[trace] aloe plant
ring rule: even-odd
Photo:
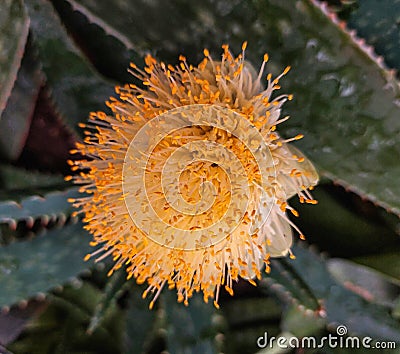
[[[269,336],[322,337],[336,333],[337,325],[346,326],[347,335],[400,344],[400,89],[397,72],[400,65],[400,2],[372,0],[320,2],[316,0],[223,0],[189,1],[4,0],[0,6],[0,273],[0,353],[160,353],[256,353],[330,353],[365,352],[354,348],[286,349],[257,346],[257,339],[266,332]],[[255,287],[243,281],[234,284],[235,297],[221,291],[219,310],[195,295],[188,307],[176,302],[175,294],[165,289],[152,311],[142,297],[143,287],[126,278],[124,268],[107,277],[112,264],[108,259],[98,262],[83,260],[91,250],[91,236],[69,201],[80,195],[78,188],[70,182],[70,151],[85,135],[79,124],[86,122],[90,112],[105,109],[104,101],[115,95],[114,86],[138,82],[126,71],[131,61],[143,68],[145,54],[150,53],[159,60],[175,65],[181,53],[192,63],[200,61],[204,48],[218,56],[221,44],[228,43],[234,51],[240,51],[243,41],[248,41],[247,60],[257,66],[266,51],[270,57],[269,68],[274,74],[289,65],[293,68],[281,84],[295,97],[282,108],[292,118],[278,127],[285,138],[301,133],[306,137],[295,143],[317,167],[321,180],[313,194],[319,205],[312,206],[289,200],[301,216],[295,222],[307,237],[291,247],[295,258],[276,258],[271,261],[269,274],[264,274]]]

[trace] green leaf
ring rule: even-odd
[[[291,301],[302,306],[306,309],[313,311],[317,311],[320,307],[318,300],[307,285],[302,278],[292,271],[290,264],[284,259],[278,261],[273,259],[271,262],[271,270],[268,277],[268,287],[274,284],[280,285],[281,289],[275,289],[277,290],[285,290],[284,297],[288,296]]]
[[[74,353],[94,354],[98,353],[111,354],[121,353],[121,345],[123,321],[122,311],[116,306],[111,311],[101,326],[93,334],[88,335],[85,331],[96,304],[101,296],[101,291],[96,287],[88,282],[78,282],[73,286],[67,286],[48,297],[49,301],[48,307],[39,318],[33,320],[17,341],[10,345],[10,349],[20,354],[45,353],[59,354]]]
[[[107,11],[100,17],[88,8],[74,0],[53,0],[53,4],[60,15],[64,24],[72,36],[79,39],[78,44],[98,71],[104,75],[120,82],[124,82],[131,81],[133,77],[127,70],[131,61],[142,66],[144,53],[138,50],[130,38],[119,31],[107,22]],[[107,6],[111,4],[110,2],[102,4]]]
[[[157,1],[152,4],[142,0],[136,1],[128,1],[118,0],[111,2],[103,2],[91,0],[66,0],[74,10],[79,12],[85,16],[90,22],[102,28],[108,35],[112,36],[124,45],[128,49],[141,53],[147,50],[155,51],[162,42],[171,50],[172,41],[165,37],[166,23],[172,23],[172,18],[181,18],[181,22],[189,22],[194,19],[182,15],[187,15],[193,5],[197,7],[194,3],[187,6],[181,5],[176,1],[169,2]],[[158,26],[148,33],[141,32],[143,28],[149,26],[155,18],[159,19]],[[178,44],[176,42],[173,47],[178,48]],[[154,41],[158,42],[156,47]],[[54,1],[59,4],[59,0]],[[164,15],[168,13],[169,17]],[[129,16],[125,16],[128,12]],[[160,36],[162,32],[164,35]]]
[[[169,352],[177,354],[190,353],[208,353],[217,353],[214,337],[217,333],[215,322],[216,320],[216,310],[213,305],[204,303],[202,296],[198,294],[194,295],[190,300],[190,304],[187,308],[181,303],[177,303],[176,298],[176,293],[169,291],[163,294],[164,303],[164,308],[166,312],[167,334],[167,347]]]
[[[235,296],[226,300],[221,303],[221,309],[226,320],[228,329],[223,330],[224,335],[223,342],[223,352],[230,353],[254,353],[257,349],[257,339],[266,332],[271,336],[273,336],[279,333],[279,324],[282,313],[282,309],[279,303],[273,297],[245,297],[235,294]]]
[[[361,0],[355,9],[351,12],[347,18],[347,23],[349,28],[357,30],[358,36],[364,39],[369,44],[373,46],[376,53],[383,56],[386,64],[395,69],[400,69],[400,48],[398,44],[400,43],[400,0],[387,1],[371,0]]]
[[[382,340],[393,340],[400,343],[400,323],[391,317],[389,313],[389,308],[384,306],[371,303],[337,283],[330,274],[324,261],[314,253],[300,247],[296,246],[292,249],[296,256],[295,260],[288,261],[284,259],[271,262],[271,268],[277,263],[283,263],[288,266],[285,271],[293,273],[293,276],[301,277],[322,305],[318,313],[326,318],[330,327],[335,327],[340,324],[346,326],[351,334],[355,334],[365,336],[370,336],[375,339]],[[279,276],[273,279],[279,283]]]
[[[398,298],[394,301],[393,305],[393,309],[392,314],[394,318],[399,319],[400,319],[400,297],[396,297]]]
[[[32,196],[23,200],[19,203],[11,201],[0,202],[0,224],[7,223],[15,229],[18,222],[22,221],[26,221],[28,225],[33,225],[34,221],[39,218],[41,219],[43,223],[47,224],[48,220],[63,217],[65,218],[71,214],[74,209],[72,205],[68,200],[70,198],[74,198],[81,197],[81,194],[75,188],[62,192],[52,192],[47,194],[43,197],[39,196]]]
[[[314,334],[322,332],[326,325],[326,320],[320,317],[314,313],[310,311],[306,311],[300,310],[298,306],[292,306],[287,309],[282,316],[282,320],[281,327],[284,332],[289,332],[299,338],[306,336],[310,336]]]
[[[84,6],[79,4],[79,1],[71,0],[64,0],[68,2],[73,10],[80,13],[85,16],[90,23],[94,24],[103,29],[106,34],[113,37],[123,44],[128,50],[134,50],[135,46],[133,42],[126,36],[121,32],[114,28],[108,23],[105,21],[108,17],[99,17],[94,13]],[[95,2],[92,2],[92,7],[100,7],[105,5],[108,10],[106,11],[103,10],[103,16],[110,12],[108,11],[113,11],[113,4],[107,3],[99,4]]]
[[[53,229],[42,236],[36,237],[29,241],[19,242],[0,248],[0,283],[2,284],[0,294],[0,307],[10,305],[44,292],[56,286],[64,283],[72,279],[89,266],[83,259],[86,254],[91,251],[88,234],[83,228],[81,223],[70,224],[60,229]]]
[[[390,280],[400,285],[400,255],[398,251],[396,252],[387,252],[374,255],[370,255],[358,257],[354,258],[353,261],[366,266],[372,268],[389,277]]]
[[[399,219],[394,215],[381,215],[389,213],[380,210],[370,203],[361,200],[359,196],[347,192],[341,187],[330,185],[319,185],[312,193],[314,198],[318,200],[318,206],[299,203],[297,195],[289,203],[299,212],[300,216],[296,221],[310,244],[316,244],[321,250],[329,252],[332,257],[354,257],[369,254],[374,254],[387,250],[400,249],[399,235],[396,231],[391,219],[385,216],[392,216],[397,223]]]
[[[33,57],[31,50],[26,50],[18,75],[6,107],[1,116],[0,121],[0,152],[7,160],[15,160],[20,156],[27,138],[37,99],[39,94],[39,90],[42,83],[42,78],[37,64]]]
[[[0,191],[0,200],[11,200],[18,201],[34,194],[42,194],[51,190],[58,189],[63,189],[68,185],[64,180],[63,176],[41,173],[34,171],[28,171],[24,169],[9,165],[2,164],[0,167],[0,181],[2,188]]]
[[[22,58],[29,31],[29,20],[26,15],[20,0],[2,0],[0,19],[0,80],[0,117],[5,107],[7,101],[13,87]]]
[[[372,302],[392,307],[397,295],[399,288],[398,286],[394,285],[390,278],[375,270],[348,260],[338,259],[329,259],[327,262],[328,269],[336,281],[353,291],[358,293],[365,298]]]
[[[249,325],[249,324],[254,323],[258,324],[263,323],[267,325],[279,320],[282,311],[277,301],[270,297],[251,297],[249,298],[237,296],[236,295],[232,298],[230,298],[221,305],[221,310],[223,311],[229,326],[235,329],[239,329]]]
[[[77,129],[77,123],[86,119],[90,111],[104,108],[104,102],[113,92],[113,85],[98,75],[96,73],[76,48],[63,28],[50,2],[42,0],[26,0],[25,5],[31,21],[31,29],[34,41],[36,43],[42,64],[42,68],[47,78],[47,83],[51,90],[52,97],[65,122],[73,129]]]
[[[107,314],[111,307],[115,305],[118,298],[122,293],[125,289],[124,285],[128,284],[126,278],[127,277],[125,269],[121,269],[116,272],[113,275],[108,281],[100,299],[98,301],[95,308],[95,311],[91,318],[87,331],[90,334],[99,327]]]
[[[149,310],[147,301],[142,298],[143,289],[136,285],[133,285],[127,303],[128,308],[126,312],[126,328],[125,349],[124,354],[137,354],[145,352],[147,345],[150,340],[154,339],[154,335],[153,331],[155,326],[156,316],[156,310]]]
[[[273,59],[277,58],[279,67],[289,64],[293,64],[293,70],[281,84],[295,94],[295,100],[285,106],[285,112],[293,117],[286,122],[283,133],[289,137],[302,132],[306,136],[298,145],[318,166],[321,173],[365,197],[399,214],[400,210],[400,182],[397,177],[400,173],[400,148],[395,139],[400,134],[399,107],[395,103],[395,94],[389,89],[385,89],[386,82],[383,74],[377,65],[358,49],[356,45],[318,10],[305,1],[297,2],[296,10],[287,2],[270,1],[260,8],[261,20],[266,24],[264,41],[266,50],[272,42],[269,50]],[[279,20],[267,22],[267,13],[270,20],[272,11]]]

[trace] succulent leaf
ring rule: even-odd
[[[399,168],[400,151],[394,137],[400,133],[399,108],[395,103],[396,97],[394,92],[385,87],[387,82],[384,76],[377,64],[358,50],[356,45],[334,25],[326,24],[326,17],[305,2],[298,5],[299,13],[287,9],[286,13],[293,15],[286,19],[292,28],[284,37],[283,42],[288,44],[282,49],[287,56],[294,58],[294,69],[287,81],[296,98],[288,111],[292,118],[288,121],[286,133],[290,135],[301,130],[308,138],[298,144],[318,165],[322,173],[357,193],[398,214],[400,205],[397,197],[400,192],[400,185],[396,177],[400,172]],[[278,28],[270,28],[270,33],[274,33]],[[318,34],[315,28],[324,28]],[[289,47],[296,42],[296,48]]]
[[[373,47],[376,54],[381,55],[385,61],[386,65],[397,70],[400,69],[400,30],[399,26],[400,22],[400,1],[396,0],[390,1],[368,0],[361,0],[358,4],[346,17],[346,24],[349,29],[357,31],[357,35],[364,41]]]
[[[396,281],[392,282],[390,278],[382,275],[380,272],[352,261],[332,258],[327,261],[328,270],[336,281],[352,291],[357,293],[369,301],[387,306],[387,307],[392,308],[397,295],[398,285]]]
[[[77,123],[85,120],[89,112],[103,106],[104,101],[114,92],[113,85],[97,74],[75,46],[68,36],[50,2],[42,0],[26,0],[25,5],[31,21],[31,29],[34,42],[37,46],[38,54],[42,64],[42,68],[46,76],[48,86],[51,90],[51,95],[66,124],[73,130],[77,130]]]
[[[106,315],[110,308],[116,304],[117,298],[121,296],[122,292],[126,289],[127,280],[126,279],[126,272],[123,270],[118,270],[110,279],[107,283],[103,293],[101,297],[96,305],[94,314],[92,315],[87,331],[90,334],[94,332],[104,320]]]
[[[400,256],[398,251],[391,251],[393,252],[388,252],[371,255],[367,255],[353,258],[353,260],[357,263],[361,264],[376,270],[382,274],[386,276],[392,281],[400,285]]]
[[[29,130],[39,92],[40,87],[43,81],[37,63],[33,57],[32,49],[28,49],[25,54],[22,60],[21,66],[10,97],[0,119],[0,153],[8,160],[16,160],[22,152]]]
[[[155,330],[155,325],[157,318],[155,311],[149,311],[147,302],[142,300],[143,289],[136,285],[131,287],[128,308],[126,314],[125,350],[125,354],[135,354],[145,352],[149,343],[153,340],[156,335]]]
[[[26,15],[21,0],[4,0],[2,3],[2,10],[0,16],[0,95],[0,117],[14,85],[23,55],[26,42],[28,37],[29,27],[29,19]]]
[[[70,224],[60,229],[53,229],[47,232],[45,235],[36,237],[29,241],[17,242],[11,244],[0,248],[0,280],[2,287],[0,294],[0,307],[8,306],[29,298],[41,293],[43,293],[74,278],[85,269],[90,266],[83,261],[84,256],[91,250],[88,243],[84,241],[87,234],[83,228],[81,222],[76,224]]]
[[[369,302],[357,294],[345,288],[336,282],[328,270],[325,262],[316,254],[307,249],[296,246],[293,251],[297,258],[288,264],[292,269],[291,271],[297,278],[299,275],[319,300],[321,305],[319,312],[320,316],[326,317],[328,323],[328,327],[334,327],[340,324],[345,325],[348,329],[350,334],[355,334],[363,336],[370,336],[375,339],[400,341],[400,323],[392,318],[387,307]],[[276,276],[272,275],[275,281],[281,284],[285,287],[285,282],[281,282],[281,276]],[[290,292],[290,288],[286,286],[286,290]],[[276,261],[286,263],[286,261]],[[288,267],[286,271],[290,271]]]
[[[282,297],[284,298],[288,296],[288,300],[292,301],[296,304],[303,306],[306,309],[317,312],[320,306],[318,299],[304,281],[294,272],[292,270],[289,264],[284,260],[273,260],[271,263],[271,271],[265,282],[268,282],[268,286],[279,292],[281,290],[285,290]],[[279,285],[279,287],[275,286],[273,284]]]
[[[219,321],[214,317],[217,316],[215,307],[211,304],[205,304],[200,294],[196,294],[191,300],[190,306],[186,307],[182,306],[176,302],[176,298],[174,294],[166,293],[162,295],[165,302],[164,307],[166,312],[167,328],[167,347],[170,352],[179,354],[188,353],[217,353],[215,338],[217,331],[217,327],[215,323]]]
[[[30,196],[34,194],[42,194],[51,190],[55,189],[57,190],[64,189],[67,185],[63,177],[64,176],[42,173],[35,171],[27,171],[26,169],[4,164],[0,164],[0,181],[2,188],[0,191],[0,199],[3,201],[13,200],[18,202],[22,199]]]
[[[228,329],[223,330],[224,335],[223,340],[223,350],[227,353],[255,353],[259,348],[256,342],[257,338],[266,332],[270,335],[273,336],[279,333],[280,329],[279,327],[282,314],[282,310],[275,298],[262,296],[263,294],[259,294],[242,298],[240,300],[233,298],[223,303],[221,307],[226,321]]]
[[[302,311],[297,305],[292,305],[287,308],[283,314],[282,317],[281,327],[284,332],[290,333],[295,336],[301,338],[305,336],[309,336],[317,334],[322,332],[326,326],[326,319],[321,317],[314,313],[310,311]]]
[[[325,185],[316,187],[312,195],[319,201],[318,209],[299,203],[298,198],[292,198],[291,205],[299,212],[302,225],[302,231],[306,236],[308,242],[317,245],[321,250],[329,252],[331,256],[349,258],[363,255],[379,253],[383,251],[400,250],[400,241],[396,223],[391,221],[390,215],[398,223],[398,217],[377,208],[371,203],[366,203],[357,195],[346,192],[341,186]]]
[[[119,31],[108,23],[106,17],[101,14],[101,17],[94,13],[88,8],[76,1],[72,0],[52,0],[53,3],[69,33],[75,38],[77,38],[77,44],[86,54],[88,58],[98,71],[105,76],[123,83],[132,81],[132,77],[127,70],[131,61],[142,66],[144,53],[137,48],[129,37]],[[109,48],[105,52],[104,48]]]
[[[61,217],[65,220],[72,213],[73,209],[72,204],[67,200],[70,198],[75,198],[80,196],[76,188],[75,188],[62,192],[52,192],[42,196],[32,196],[24,199],[19,203],[12,201],[8,201],[0,202],[0,224],[5,223],[9,224],[14,230],[18,222],[23,221],[32,226],[35,220],[40,218],[43,224],[47,224],[50,219],[56,219]]]
[[[121,343],[123,320],[122,312],[116,305],[99,328],[90,335],[86,335],[85,331],[95,307],[101,296],[101,291],[91,283],[84,281],[76,281],[73,286],[68,286],[56,291],[48,297],[48,307],[39,317],[34,319],[20,338],[8,348],[14,352],[21,354],[44,353],[97,353],[112,354],[121,353]]]

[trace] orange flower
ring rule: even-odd
[[[232,283],[242,277],[255,285],[254,277],[260,279],[263,266],[269,271],[269,258],[291,254],[292,227],[303,237],[286,215],[287,209],[297,216],[297,212],[287,204],[287,199],[297,193],[301,202],[316,203],[307,190],[317,183],[318,177],[312,164],[288,142],[299,139],[301,135],[285,140],[276,132],[276,126],[288,118],[280,118],[281,105],[292,95],[272,96],[281,78],[290,68],[274,79],[271,74],[267,74],[267,88],[263,88],[262,80],[264,67],[269,58],[266,54],[258,74],[245,59],[245,42],[241,54],[235,58],[224,44],[222,61],[214,61],[204,49],[204,59],[197,67],[191,66],[182,55],[179,66],[172,67],[147,56],[144,71],[132,64],[132,74],[143,83],[144,88],[131,84],[115,88],[120,100],[112,98],[107,103],[113,114],[91,113],[84,142],[78,143],[76,151],[85,156],[82,160],[70,162],[79,173],[74,179],[88,195],[73,202],[84,214],[85,228],[93,234],[94,240],[91,244],[99,248],[86,258],[96,255],[98,261],[110,255],[115,260],[114,271],[126,263],[128,278],[134,276],[138,283],[149,283],[144,295],[155,292],[150,309],[165,285],[177,289],[178,301],[187,304],[194,291],[202,291],[206,302],[212,297],[217,308],[221,285],[232,295]]]

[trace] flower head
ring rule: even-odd
[[[286,214],[287,209],[297,216],[297,212],[286,203],[289,198],[297,193],[301,202],[315,203],[308,190],[319,181],[314,166],[288,142],[302,138],[281,139],[275,127],[289,117],[279,118],[282,104],[293,97],[285,94],[273,97],[273,92],[279,89],[279,79],[290,70],[289,66],[275,79],[268,73],[266,89],[263,85],[263,71],[268,58],[266,54],[258,74],[245,59],[245,42],[241,53],[235,58],[224,44],[221,61],[214,61],[206,49],[201,63],[194,68],[182,55],[178,66],[167,65],[147,55],[146,66],[142,71],[132,63],[130,72],[143,83],[142,87],[131,84],[116,88],[119,99],[111,98],[107,104],[113,114],[97,112],[90,115],[84,142],[78,143],[75,152],[81,153],[85,158],[70,162],[73,170],[80,170],[74,179],[88,195],[73,202],[84,214],[85,228],[93,234],[94,239],[91,244],[99,248],[86,258],[96,256],[98,260],[111,255],[115,261],[114,270],[126,265],[128,277],[135,277],[138,283],[149,283],[144,295],[150,292],[155,293],[150,309],[165,285],[177,291],[178,301],[187,303],[193,292],[202,291],[206,302],[212,297],[217,308],[220,288],[224,287],[232,296],[232,283],[242,277],[255,285],[254,278],[260,279],[263,266],[269,272],[269,258],[291,254],[292,227],[304,238]]]

